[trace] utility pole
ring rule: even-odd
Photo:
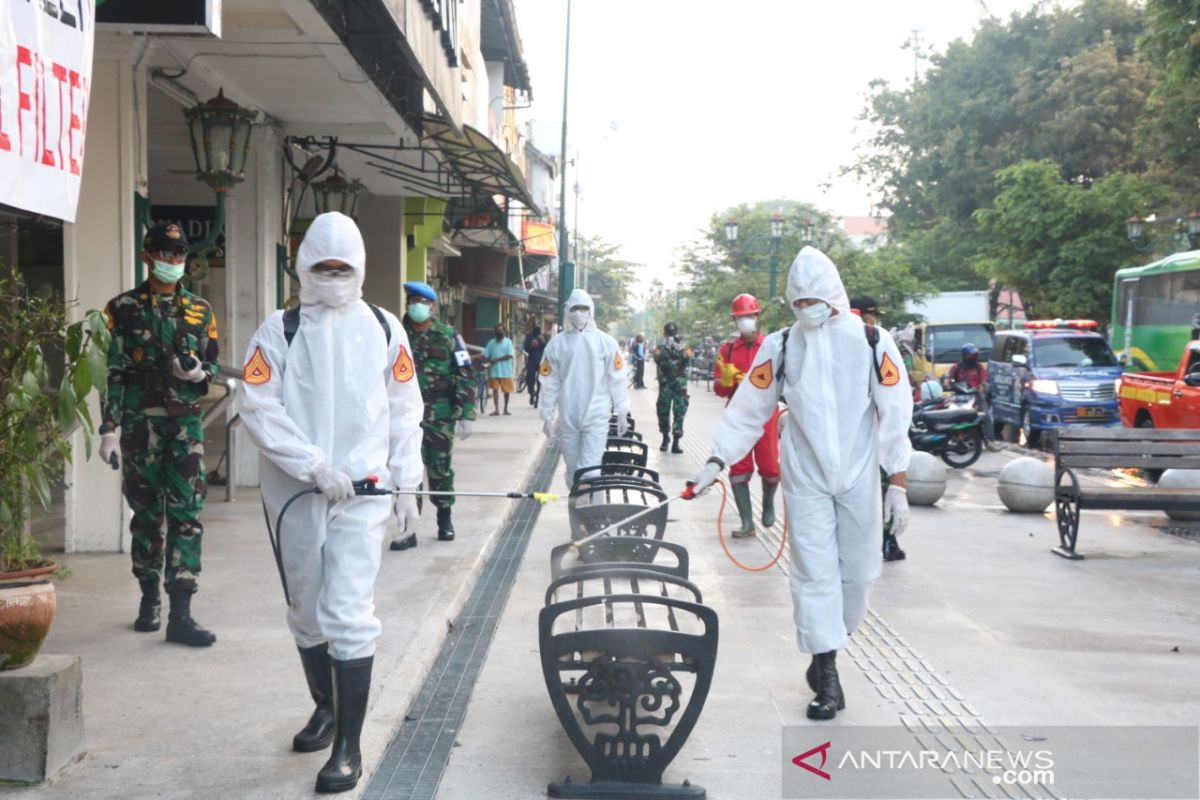
[[[919,68],[921,57],[921,39],[922,29],[912,29],[910,38],[907,44],[913,50],[914,64],[913,80],[915,84],[919,78]]]
[[[573,264],[567,260],[568,252],[568,242],[565,216],[567,183],[566,179],[568,119],[568,86],[570,55],[570,35],[572,0],[568,0],[567,6],[564,67],[564,80],[561,137],[561,151],[559,242],[559,286],[557,310],[558,324],[565,330],[565,320],[564,307],[568,296],[573,287]]]

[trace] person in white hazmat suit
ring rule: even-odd
[[[405,531],[415,530],[418,512],[415,496],[398,494],[392,504],[387,496],[356,496],[351,482],[375,475],[382,486],[415,491],[423,476],[420,449],[423,404],[404,327],[396,317],[361,300],[366,253],[360,232],[351,218],[333,211],[316,217],[298,250],[297,267],[301,284],[299,318],[277,311],[258,328],[248,347],[239,415],[261,454],[261,486],[265,510],[272,525],[286,500],[315,484],[321,493],[303,496],[290,507],[277,534],[283,575],[291,598],[286,619],[297,644],[310,692],[317,706],[306,726],[293,738],[293,750],[310,753],[334,744],[332,756],[318,774],[317,792],[346,791],[355,786],[362,772],[359,738],[368,702],[373,656],[382,625],[374,612],[374,589],[388,517],[393,510]]]
[[[594,321],[594,303],[586,291],[575,288],[567,298],[567,324],[562,334],[551,339],[544,352],[539,372],[541,383],[539,411],[547,438],[554,436],[554,418],[557,410],[561,424],[560,439],[567,486],[571,487],[576,469],[599,465],[607,443],[610,414],[617,414],[617,436],[627,433],[630,404],[620,351],[614,338],[598,329]]]
[[[781,467],[792,560],[789,577],[799,649],[814,656],[806,674],[815,696],[806,710],[810,719],[832,719],[845,704],[834,657],[865,617],[869,587],[881,570],[880,538],[884,519],[891,519],[897,536],[907,525],[906,471],[911,453],[908,432],[912,410],[912,394],[897,345],[885,330],[867,327],[852,311],[836,266],[821,251],[805,246],[791,265],[786,291],[798,320],[789,330],[773,333],[765,339],[750,370],[721,419],[709,461],[694,479],[696,492],[709,488],[726,465],[739,461],[753,446],[781,399],[789,409],[782,419]],[[891,479],[881,510],[880,466]]]

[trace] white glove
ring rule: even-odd
[[[906,489],[891,484],[886,491],[883,503],[883,516],[885,524],[890,520],[892,524],[890,533],[897,537],[903,533],[908,524],[910,515]]]
[[[700,494],[708,490],[715,482],[720,474],[722,467],[716,462],[711,461],[706,463],[702,469],[692,479],[694,494]]]
[[[472,428],[469,420],[463,419],[458,420],[457,437],[460,440],[465,440],[471,436]]]
[[[629,422],[626,414],[621,414],[617,416],[616,431],[617,438],[623,438],[629,429]]]
[[[101,441],[99,449],[100,460],[106,464],[111,464],[114,457],[118,455],[119,451],[119,438],[117,432],[107,432],[101,434]]]
[[[400,528],[402,537],[406,537],[416,532],[419,515],[417,497],[413,494],[397,494],[394,500],[394,512]]]
[[[349,476],[325,463],[321,463],[314,468],[312,474],[313,481],[330,502],[334,502],[346,499],[354,495],[353,483]]]
[[[202,366],[198,359],[196,365],[190,370],[183,370],[180,361],[177,357],[172,360],[171,370],[174,377],[180,380],[184,380],[194,382],[200,382],[206,379]]]
[[[548,438],[553,438],[554,434],[554,428],[552,420],[544,420],[543,431],[544,435]]]

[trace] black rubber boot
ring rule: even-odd
[[[776,523],[775,502],[775,497],[778,487],[778,482],[770,483],[764,480],[762,483],[762,514],[761,521],[765,528],[770,528]]]
[[[336,729],[331,756],[318,773],[315,790],[320,793],[331,793],[347,791],[355,787],[362,774],[362,760],[360,746],[360,736],[368,704],[373,656],[347,661],[331,660],[333,680],[334,709]]]
[[[883,561],[897,561],[906,559],[906,554],[899,546],[896,537],[890,534],[885,532],[883,536]]]
[[[293,737],[293,751],[307,753],[321,750],[329,746],[333,739],[335,728],[333,704],[333,695],[332,672],[327,642],[310,648],[298,648],[307,684],[316,707],[303,729]]]
[[[749,487],[748,483],[737,483],[732,485],[732,490],[735,502],[741,521],[741,527],[732,533],[733,538],[744,538],[756,535]]]
[[[836,668],[836,650],[816,655],[817,677],[816,695],[807,708],[807,718],[815,720],[831,720],[836,716],[836,712],[845,708],[845,699]]]
[[[809,665],[806,671],[806,680],[809,687],[815,694],[818,690],[818,677],[819,673],[818,662],[818,654],[813,654]]]
[[[673,439],[673,443],[671,448],[671,452],[677,454],[682,454],[684,451],[680,445],[683,434],[679,433],[674,435]]]
[[[669,432],[664,431],[662,434],[662,442],[660,446],[660,451],[666,452],[670,446],[670,436]]]
[[[165,637],[166,641],[196,647],[206,647],[215,643],[216,635],[200,626],[191,616],[190,605],[193,594],[192,590],[182,589],[169,591],[170,607]]]
[[[401,551],[417,547],[417,542],[416,533],[414,532],[405,538],[393,541],[389,544],[389,549],[393,551]]]
[[[455,537],[455,531],[451,519],[451,507],[438,507],[437,513],[438,539],[441,541],[453,541]]]
[[[142,598],[140,602],[138,615],[134,624],[134,629],[139,632],[154,632],[161,629],[161,596],[158,582],[156,577],[140,582]]]

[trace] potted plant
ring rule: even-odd
[[[83,427],[85,448],[90,458],[93,425],[86,400],[91,391],[105,392],[109,335],[103,313],[89,310],[81,322],[68,324],[67,305],[61,298],[32,296],[16,269],[0,275],[0,670],[16,669],[32,662],[49,630],[56,607],[52,579],[59,566],[44,555],[28,528],[33,501],[49,507],[52,484],[60,479],[72,455],[69,440],[76,427]]]

